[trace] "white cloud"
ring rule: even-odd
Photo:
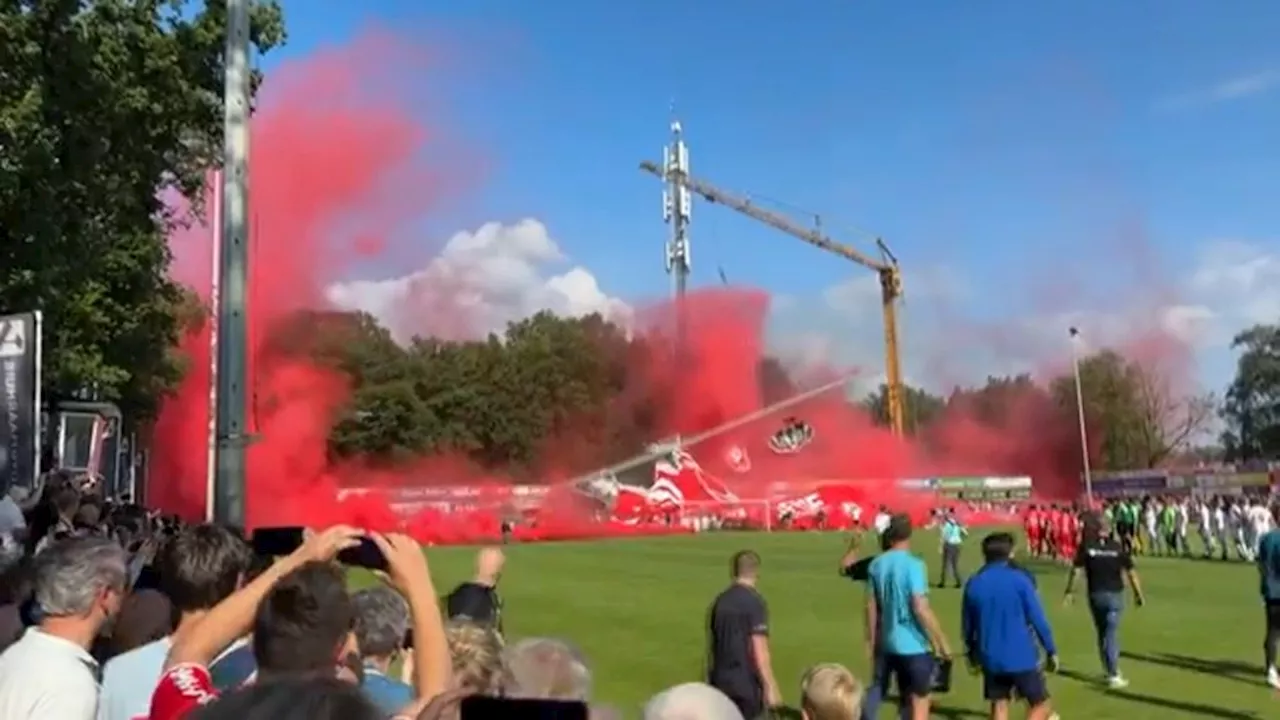
[[[937,391],[980,380],[988,374],[1055,371],[1055,366],[1069,361],[1067,327],[1080,327],[1086,348],[1123,345],[1158,328],[1191,348],[1205,386],[1217,388],[1226,382],[1233,363],[1228,348],[1232,335],[1252,323],[1280,321],[1280,252],[1267,245],[1221,240],[1205,243],[1195,265],[1177,283],[1170,298],[1109,299],[1110,303],[1057,312],[1018,304],[1018,289],[976,288],[957,269],[942,266],[903,269],[906,303],[899,308],[899,339],[905,377]],[[401,277],[336,283],[329,288],[329,299],[339,307],[365,310],[382,319],[402,341],[416,334],[455,338],[476,337],[545,308],[567,316],[598,312],[622,321],[635,316],[629,304],[605,291],[587,268],[572,265],[542,223],[529,219],[510,224],[488,223],[474,231],[456,233],[426,267]],[[877,278],[865,272],[809,298],[788,296],[773,304],[767,333],[771,350],[794,368],[854,367],[866,370],[860,385],[871,387],[883,380],[884,334]],[[979,292],[993,301],[1004,291],[1010,299],[986,318],[974,317],[972,301]]]
[[[1180,371],[1191,372],[1204,388],[1218,391],[1228,381],[1235,362],[1228,346],[1233,335],[1253,323],[1280,321],[1280,251],[1266,245],[1234,241],[1206,242],[1194,264],[1169,283],[1161,295],[1142,296],[1143,289],[1103,293],[1100,301],[1088,302],[1101,289],[1082,284],[1081,307],[1055,310],[1035,306],[1020,288],[973,288],[958,271],[944,266],[904,273],[907,302],[899,309],[899,343],[904,375],[934,391],[945,391],[954,385],[979,382],[988,374],[1060,372],[1070,360],[1069,327],[1081,329],[1081,350],[1118,346],[1141,352],[1156,352],[1159,338],[1175,339],[1190,351],[1184,355],[1175,353]],[[820,298],[774,314],[770,341],[784,359],[800,366],[822,363],[866,369],[865,386],[884,381],[884,336],[877,281],[869,274],[827,289]],[[989,312],[975,312],[973,301],[980,291]],[[991,308],[1003,296],[1005,305]]]
[[[1280,67],[1261,71],[1225,79],[1208,88],[1175,96],[1167,99],[1160,104],[1164,109],[1180,109],[1195,106],[1214,104],[1239,100],[1269,92],[1280,87]]]
[[[1190,283],[1194,292],[1218,308],[1234,329],[1244,325],[1280,322],[1280,251],[1260,245],[1232,240],[1219,240],[1207,244],[1203,250]]]
[[[904,299],[931,303],[936,301],[961,302],[970,290],[962,277],[951,268],[944,266],[930,266],[915,270],[903,269],[903,285]],[[846,315],[862,316],[870,311],[876,318],[880,318],[879,303],[881,292],[878,274],[867,271],[823,291],[823,299],[828,309]]]
[[[424,268],[404,276],[386,279],[336,282],[327,289],[328,298],[335,306],[369,312],[387,325],[398,339],[427,335],[455,339],[475,337],[503,329],[507,323],[546,309],[569,317],[599,312],[617,320],[630,316],[629,305],[603,292],[596,278],[582,266],[566,267],[567,259],[542,222],[526,218],[513,224],[487,223],[473,232],[460,232],[449,238],[440,254]]]

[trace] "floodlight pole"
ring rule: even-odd
[[[1079,436],[1082,458],[1083,477],[1085,486],[1085,494],[1087,503],[1092,507],[1093,501],[1092,481],[1087,428],[1084,405],[1079,355],[1079,332],[1077,328],[1069,327],[1069,334],[1070,338],[1079,430]]]
[[[213,517],[219,522],[243,527],[245,518],[247,371],[247,332],[246,309],[248,251],[248,162],[251,91],[250,82],[250,13],[252,0],[227,0],[224,102],[224,157],[220,247],[218,256],[217,344],[215,481],[213,498]]]

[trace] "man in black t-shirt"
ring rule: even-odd
[[[762,716],[767,710],[781,705],[781,697],[772,671],[768,639],[768,614],[765,601],[756,589],[760,559],[754,551],[740,551],[732,558],[733,584],[716,597],[710,609],[708,623],[708,683],[728,696],[748,720]]]
[[[505,556],[500,549],[491,547],[482,549],[477,556],[475,577],[470,581],[461,583],[445,598],[445,605],[448,618],[452,620],[464,620],[492,627],[502,633],[502,603],[497,587],[505,562]]]
[[[1129,683],[1121,674],[1118,667],[1119,658],[1118,629],[1124,606],[1124,594],[1126,578],[1134,597],[1135,604],[1140,607],[1146,603],[1131,555],[1118,539],[1112,536],[1109,525],[1102,514],[1094,513],[1085,518],[1083,540],[1075,556],[1072,569],[1068,577],[1064,602],[1069,605],[1072,600],[1075,583],[1080,573],[1084,574],[1090,609],[1109,686],[1115,689],[1125,688]]]

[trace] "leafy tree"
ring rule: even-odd
[[[905,385],[903,389],[904,413],[904,433],[908,435],[916,435],[940,416],[945,406],[945,401],[940,397],[932,394],[921,388]],[[882,382],[875,392],[868,394],[860,404],[875,424],[887,428],[890,424],[888,405],[888,386]]]
[[[1102,468],[1119,470],[1157,467],[1176,451],[1184,449],[1205,429],[1212,418],[1213,402],[1211,397],[1177,393],[1169,381],[1156,370],[1127,359],[1113,351],[1106,350],[1080,360],[1080,387],[1083,394],[1087,427],[1097,448],[1095,461]],[[1065,411],[1076,412],[1076,389],[1074,376],[1069,375],[1053,380],[1051,390],[1055,401]]]
[[[190,299],[168,277],[167,232],[177,220],[161,200],[165,190],[175,190],[190,198],[200,198],[206,170],[216,165],[221,139],[225,0],[190,3],[179,0],[97,0],[91,3],[13,0],[0,4],[0,165],[0,310],[17,311],[39,308],[46,314],[45,377],[51,396],[91,393],[117,402],[137,420],[155,412],[159,398],[179,380],[182,367],[172,353]],[[283,37],[282,13],[274,2],[258,2],[254,8],[253,39],[260,53],[279,45]]]
[[[1034,382],[1030,375],[1021,374],[1014,376],[988,376],[983,386],[975,388],[954,388],[947,401],[948,412],[964,415],[981,424],[993,428],[1008,428],[1011,423],[1021,421],[1020,410],[1026,405],[1048,400],[1045,390]]]
[[[1222,438],[1226,456],[1232,460],[1242,461],[1280,458],[1280,325],[1257,325],[1239,334],[1233,339],[1232,348],[1240,352],[1235,376],[1227,391],[1221,415],[1227,426]]]

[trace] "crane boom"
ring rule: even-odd
[[[818,248],[861,265],[877,274],[881,288],[881,293],[886,361],[886,404],[891,428],[895,435],[902,436],[904,429],[904,403],[897,329],[897,303],[903,294],[900,269],[897,260],[880,239],[876,241],[884,259],[876,259],[847,245],[835,241],[825,234],[817,223],[812,228],[803,226],[780,214],[764,209],[747,199],[722,190],[704,181],[686,174],[674,174],[669,177],[655,162],[641,162],[640,169],[661,179],[674,180],[709,202],[724,205],[744,215]]]

